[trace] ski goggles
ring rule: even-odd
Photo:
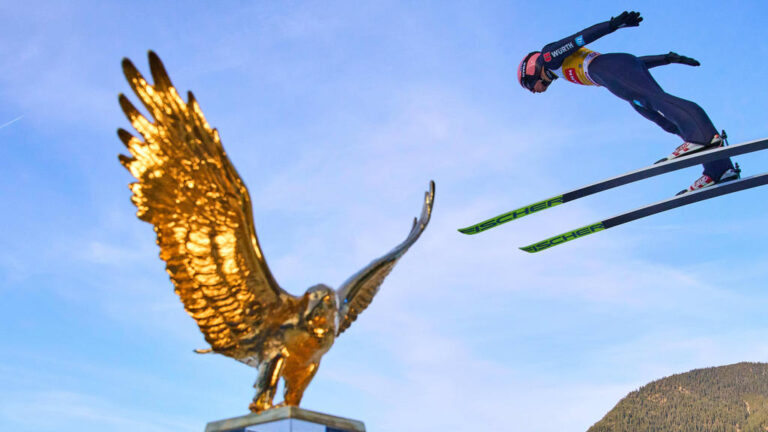
[[[543,80],[545,79],[531,77],[531,79],[523,80],[523,84],[525,88],[532,92],[535,92],[536,84],[541,83],[541,87],[540,91],[545,91],[548,87],[557,76],[552,79],[549,75],[550,71],[545,71],[550,79],[549,81]]]

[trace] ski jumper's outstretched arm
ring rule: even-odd
[[[622,27],[637,26],[642,19],[638,12],[630,12],[624,11],[619,16],[611,18],[610,20],[596,24],[559,41],[547,44],[541,50],[544,66],[548,69],[553,70],[557,69],[561,66],[564,59],[575,52],[581,47],[594,41]]]
[[[553,70],[560,68],[565,58],[572,54],[583,46],[592,42],[612,32],[609,20],[592,26],[556,42],[549,43],[543,47],[541,51],[544,62],[544,66],[548,69]]]

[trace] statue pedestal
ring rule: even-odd
[[[365,432],[365,425],[359,421],[330,415],[307,410],[292,406],[285,406],[268,410],[258,414],[252,414],[208,423],[204,432]]]

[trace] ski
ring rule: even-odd
[[[655,164],[614,177],[593,183],[548,199],[531,204],[508,212],[468,227],[459,229],[459,232],[470,235],[476,234],[513,220],[562,204],[619,186],[692,166],[728,157],[736,156],[768,148],[768,138],[764,138],[711,150],[707,150],[687,156]]]
[[[622,224],[683,206],[739,191],[748,189],[768,184],[768,172],[741,179],[723,183],[692,192],[688,192],[656,203],[614,216],[605,220],[582,227],[521,248],[520,249],[530,253],[538,252],[552,247],[596,232],[605,230]]]

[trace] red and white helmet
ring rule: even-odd
[[[535,84],[540,78],[543,65],[543,59],[540,51],[534,51],[526,55],[519,65],[517,74],[519,83],[528,90],[533,92],[533,88]]]

